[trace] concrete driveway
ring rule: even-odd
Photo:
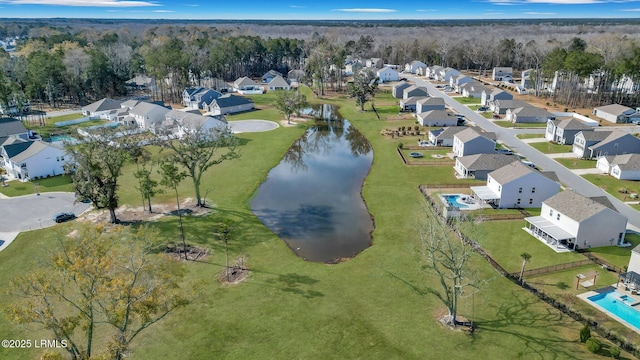
[[[0,199],[0,233],[9,233],[26,231],[49,227],[55,224],[53,217],[60,212],[73,212],[78,216],[91,207],[90,204],[76,202],[75,194],[71,193],[55,192],[50,193],[41,193],[41,195],[30,195]]]

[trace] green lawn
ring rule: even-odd
[[[498,120],[493,122],[495,124],[502,127],[509,128],[513,127],[514,128],[544,128],[546,127],[546,123],[514,123],[510,121]]]
[[[596,160],[590,160],[574,158],[556,158],[555,160],[564,166],[570,169],[581,169],[596,168]]]
[[[522,259],[519,254],[526,252],[532,255],[527,268],[538,268],[558,264],[571,262],[585,259],[585,257],[576,253],[557,253],[529,234],[522,229],[526,224],[525,220],[505,220],[503,221],[490,221],[482,224],[484,231],[484,238],[480,243],[491,255],[500,264],[509,272],[515,272],[521,269]]]
[[[585,174],[583,177],[612,195],[623,201],[630,201],[632,200],[629,195],[633,193],[640,194],[640,182],[628,180],[619,180],[609,175],[603,174]]]
[[[437,277],[424,270],[417,254],[416,226],[426,206],[418,190],[419,184],[456,182],[451,167],[406,167],[397,159],[396,142],[379,136],[382,129],[395,126],[389,121],[377,121],[371,112],[356,110],[352,100],[318,99],[311,95],[308,100],[341,105],[341,113],[372,142],[375,159],[362,191],[376,225],[372,246],[350,260],[334,265],[307,262],[299,258],[251,213],[249,203],[256,190],[292,143],[304,132],[304,127],[282,127],[269,132],[240,134],[242,158],[213,167],[204,175],[203,185],[214,208],[206,217],[185,217],[186,241],[211,248],[210,256],[202,261],[187,264],[187,277],[200,286],[201,294],[187,307],[171,314],[139,336],[133,344],[131,359],[351,359],[428,359],[441,357],[503,359],[583,359],[591,356],[577,339],[581,325],[548,306],[526,291],[497,275],[485,260],[475,257],[473,266],[487,283],[473,298],[466,296],[460,300],[459,313],[467,317],[474,315],[479,331],[473,336],[443,328],[435,319],[444,307],[434,292],[440,291]],[[0,283],[7,284],[10,279],[37,266],[52,246],[51,229],[22,233],[11,246],[0,252]],[[534,249],[536,240],[520,230],[522,236],[498,226],[505,222],[490,222],[487,241],[501,249],[500,257],[512,268],[519,269],[521,251],[530,251],[533,255],[531,267],[555,261],[554,252]],[[244,254],[252,274],[244,283],[224,287],[215,281],[224,264],[224,246],[212,237],[212,229],[224,219],[231,219],[238,225],[229,246],[231,259]],[[50,338],[49,334],[35,326],[15,325],[0,316],[0,337],[5,339]],[[140,195],[135,191],[131,164],[124,173],[120,190],[122,204],[138,206]],[[43,349],[0,349],[0,359],[40,358]],[[166,218],[150,225],[160,228],[167,241],[174,241],[178,233],[177,218]],[[193,197],[193,191],[187,178],[178,188],[182,197]],[[1,292],[0,302],[5,306],[14,300],[10,294]],[[275,114],[263,111],[250,113],[253,118],[269,118]],[[155,202],[172,201],[169,193],[156,198]],[[66,234],[75,223],[56,226]]]
[[[588,251],[610,263],[619,267],[623,268],[627,266],[629,262],[631,254],[631,250],[639,244],[640,244],[640,235],[629,233],[625,235],[625,241],[633,245],[625,248],[616,246],[599,247],[590,249]]]
[[[35,183],[39,184],[38,191],[42,193],[49,192],[68,192],[72,191],[72,182],[70,176],[66,175],[60,175],[58,176],[41,179],[35,181],[21,182],[17,180],[7,182],[8,186],[4,187],[0,187],[0,193],[10,197],[33,194],[36,194]]]
[[[454,97],[452,98],[462,104],[480,104],[481,102],[481,98],[465,97]]]
[[[50,135],[61,134],[65,134],[77,136],[77,129],[97,125],[105,124],[108,121],[102,120],[94,120],[78,124],[58,127],[54,125],[56,122],[72,120],[82,118],[82,114],[78,112],[54,117],[46,117],[44,126],[40,126],[34,123],[25,122],[25,127],[26,127],[39,133],[44,139]]]
[[[83,117],[82,113],[78,112],[79,113],[72,113],[64,115],[57,116],[51,117],[47,116],[47,124],[51,124],[52,125],[56,123],[57,122],[73,120],[78,119]]]
[[[515,136],[520,139],[528,139],[539,138],[543,138],[546,136],[543,134],[519,134]]]
[[[567,145],[557,144],[549,142],[540,142],[538,143],[530,143],[529,145],[546,154],[555,153],[567,153],[572,151],[572,145]]]

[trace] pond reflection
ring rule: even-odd
[[[268,227],[289,245],[297,255],[311,261],[332,262],[342,258],[352,257],[370,245],[373,222],[360,193],[365,178],[371,166],[373,155],[371,145],[364,136],[347,121],[342,119],[334,108],[323,107],[322,115],[334,120],[317,121],[291,146],[280,163],[269,172],[267,179],[260,187],[256,196],[251,203],[252,211]]]

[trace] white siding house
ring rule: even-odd
[[[0,164],[7,172],[10,177],[24,181],[45,177],[53,176],[62,174],[64,170],[63,166],[70,161],[70,157],[66,153],[64,149],[39,140],[37,141],[29,141],[19,140],[12,144],[3,146],[0,150]]]
[[[526,230],[535,237],[557,248],[563,247],[570,249],[598,247],[603,246],[620,245],[624,243],[627,221],[626,217],[618,213],[606,197],[589,198],[572,191],[568,190],[559,193],[543,201],[540,216],[524,218],[527,223]]]
[[[560,184],[544,175],[538,171],[526,165],[519,161],[514,161],[488,174],[486,186],[475,187],[471,187],[472,191],[481,199],[493,204],[499,208],[534,208],[541,207],[543,201],[557,193],[560,188]]]
[[[495,141],[492,140],[482,135],[472,128],[468,128],[454,135],[453,150],[454,156],[459,157],[483,153],[494,153],[495,149]]]
[[[609,174],[615,178],[621,180],[640,180],[640,154],[634,154],[625,154],[613,156],[603,156],[598,158],[596,167],[604,172]]]
[[[416,117],[418,122],[423,126],[457,126],[457,117],[454,116],[448,113],[444,110],[430,110],[421,113],[417,113]]]
[[[376,74],[379,79],[380,83],[396,81],[400,80],[399,79],[399,74],[396,70],[392,69],[389,67],[384,67],[384,68],[377,70]]]
[[[636,274],[640,274],[640,245],[639,245],[632,249],[631,253],[631,257],[628,266],[627,271],[630,272],[635,272]]]
[[[612,123],[626,123],[631,121],[640,119],[640,113],[637,113],[636,110],[622,105],[616,104],[613,104],[594,108],[593,115]]]
[[[492,80],[497,81],[502,81],[506,79],[504,78],[513,79],[513,71],[512,67],[494,67],[492,73]]]

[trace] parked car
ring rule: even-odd
[[[632,120],[631,123],[636,125],[640,125],[640,120]]]
[[[505,148],[501,149],[497,149],[496,151],[501,154],[509,155],[513,155],[513,152],[511,150],[507,149],[503,149]]]
[[[63,212],[55,215],[53,219],[56,223],[61,223],[67,221],[72,220],[76,218],[76,215],[72,212]]]
[[[435,87],[441,89],[439,88],[444,88],[444,85],[436,85]]]
[[[494,114],[493,117],[493,119],[501,119],[501,116],[497,114]]]
[[[431,142],[427,141],[422,140],[424,141],[420,141],[419,140],[418,145],[422,147],[434,146]]]
[[[484,106],[482,106],[478,108],[478,111],[484,112],[488,110],[488,108]]]

